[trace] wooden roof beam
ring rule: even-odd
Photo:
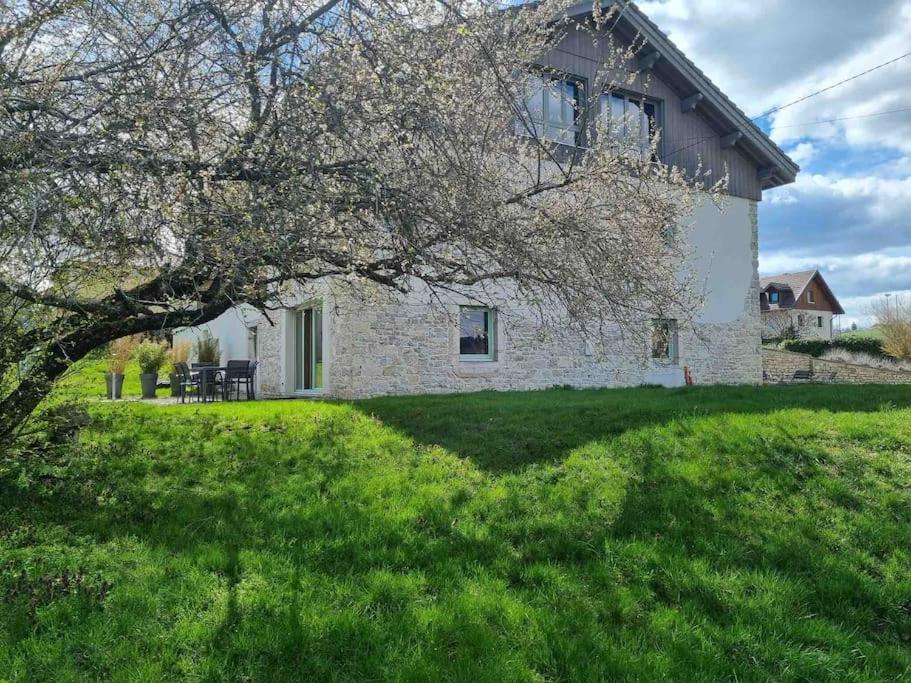
[[[652,69],[662,57],[661,53],[656,50],[644,55],[640,55],[637,60],[637,69],[640,71],[647,71]]]
[[[758,170],[758,179],[762,182],[766,182],[771,180],[776,174],[779,170],[778,166],[772,166],[768,167],[762,168]]]
[[[729,149],[734,147],[743,137],[743,133],[740,131],[736,131],[727,135],[726,135],[721,138],[721,145],[722,149]]]
[[[701,101],[705,98],[701,92],[697,92],[681,101],[681,109],[682,113],[693,112]]]

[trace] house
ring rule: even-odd
[[[549,388],[556,385],[587,387],[682,384],[686,367],[696,383],[759,384],[761,379],[757,208],[764,191],[794,182],[799,168],[631,2],[610,27],[619,40],[645,42],[639,53],[640,75],[620,92],[602,95],[599,106],[646,116],[649,128],[661,129],[661,157],[690,171],[713,169],[716,175],[729,174],[728,194],[723,212],[706,198],[690,218],[689,246],[693,268],[705,283],[706,299],[693,325],[679,325],[677,320],[655,320],[652,342],[624,347],[620,337],[595,342],[566,327],[542,329],[530,303],[518,300],[506,291],[485,294],[482,302],[453,295],[440,302],[418,287],[407,295],[382,291],[364,299],[331,281],[317,282],[297,290],[295,304],[263,316],[245,306],[230,311],[206,327],[231,351],[222,357],[256,357],[259,361],[259,394],[265,396],[319,396],[357,398],[377,395]],[[610,48],[606,39],[595,43],[570,30],[561,44],[541,61],[554,88],[570,91],[593,81]],[[592,3],[580,3],[570,13],[582,20],[592,12]],[[570,111],[562,129],[571,130],[579,114]],[[180,330],[175,337],[192,339],[201,329]]]
[[[788,273],[764,277],[760,281],[760,305],[763,327],[762,334],[764,339],[778,338],[795,335],[801,338],[831,339],[833,335],[833,321],[835,316],[844,314],[844,310],[821,274],[817,269],[795,273]]]

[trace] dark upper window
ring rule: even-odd
[[[562,144],[578,145],[580,134],[579,108],[581,84],[575,80],[538,74],[533,74],[527,79],[525,95],[518,104],[519,111],[515,124],[516,133],[520,135],[535,136]]]
[[[813,290],[812,289],[807,291],[807,299],[808,303],[815,303],[815,295]]]
[[[771,291],[769,295],[770,304],[771,303],[779,303],[780,297],[779,292],[777,291]]]
[[[658,131],[658,104],[636,95],[613,92],[601,95],[599,102],[599,115],[608,134],[625,144],[629,144],[633,151],[641,157],[649,153],[651,143]]]

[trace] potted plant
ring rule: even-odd
[[[196,361],[201,364],[204,363],[214,365],[218,365],[220,358],[220,349],[218,339],[212,336],[210,332],[206,331],[196,342]]]
[[[166,343],[147,340],[138,345],[135,356],[140,368],[140,380],[143,399],[151,399],[156,397],[156,390],[158,379],[158,372],[167,361],[169,353],[169,349]]]
[[[184,363],[188,362],[192,344],[188,341],[180,341],[174,343],[170,350],[170,359],[172,366],[172,370],[170,377],[171,396],[176,397],[180,395],[180,377],[174,369],[178,363]]]
[[[220,352],[219,341],[210,332],[206,331],[197,341],[195,347],[195,354],[197,363],[201,365],[218,366],[220,359]],[[201,389],[206,395],[210,396],[214,394],[215,390],[215,385],[214,378],[210,372],[207,376],[206,386]]]
[[[121,399],[125,368],[136,345],[136,339],[134,335],[115,340],[108,345],[108,371],[105,375],[107,394],[107,399]]]

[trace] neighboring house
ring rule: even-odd
[[[844,314],[844,310],[818,270],[812,270],[796,273],[789,273],[765,277],[760,280],[760,306],[763,324],[762,333],[764,340],[792,336],[810,338],[833,339],[833,316]]]
[[[661,132],[661,157],[694,173],[700,168],[729,176],[728,196],[723,212],[706,199],[690,219],[689,243],[694,269],[706,284],[707,297],[693,327],[670,320],[655,321],[653,342],[622,351],[618,344],[589,342],[571,329],[541,329],[532,307],[506,293],[476,301],[451,297],[440,307],[420,288],[408,295],[385,293],[364,301],[328,280],[301,288],[295,305],[264,317],[247,308],[230,311],[206,327],[222,340],[223,358],[256,356],[260,362],[259,387],[261,396],[324,396],[351,398],[390,394],[545,388],[560,384],[579,387],[630,386],[644,383],[681,384],[685,365],[697,383],[761,383],[757,205],[765,190],[794,182],[799,168],[738,108],[631,2],[614,25],[614,35],[625,41],[640,40],[646,44],[639,57],[643,73],[622,91],[600,98],[601,111],[635,113]],[[594,45],[579,32],[572,32],[539,65],[549,69],[550,87],[566,92],[593,82],[611,47],[606,39]],[[561,142],[574,143],[579,113],[570,107],[547,113],[545,99],[528,108],[543,112]],[[581,18],[591,13],[591,3],[581,3],[572,14]],[[178,331],[177,338],[193,338],[200,329]]]

